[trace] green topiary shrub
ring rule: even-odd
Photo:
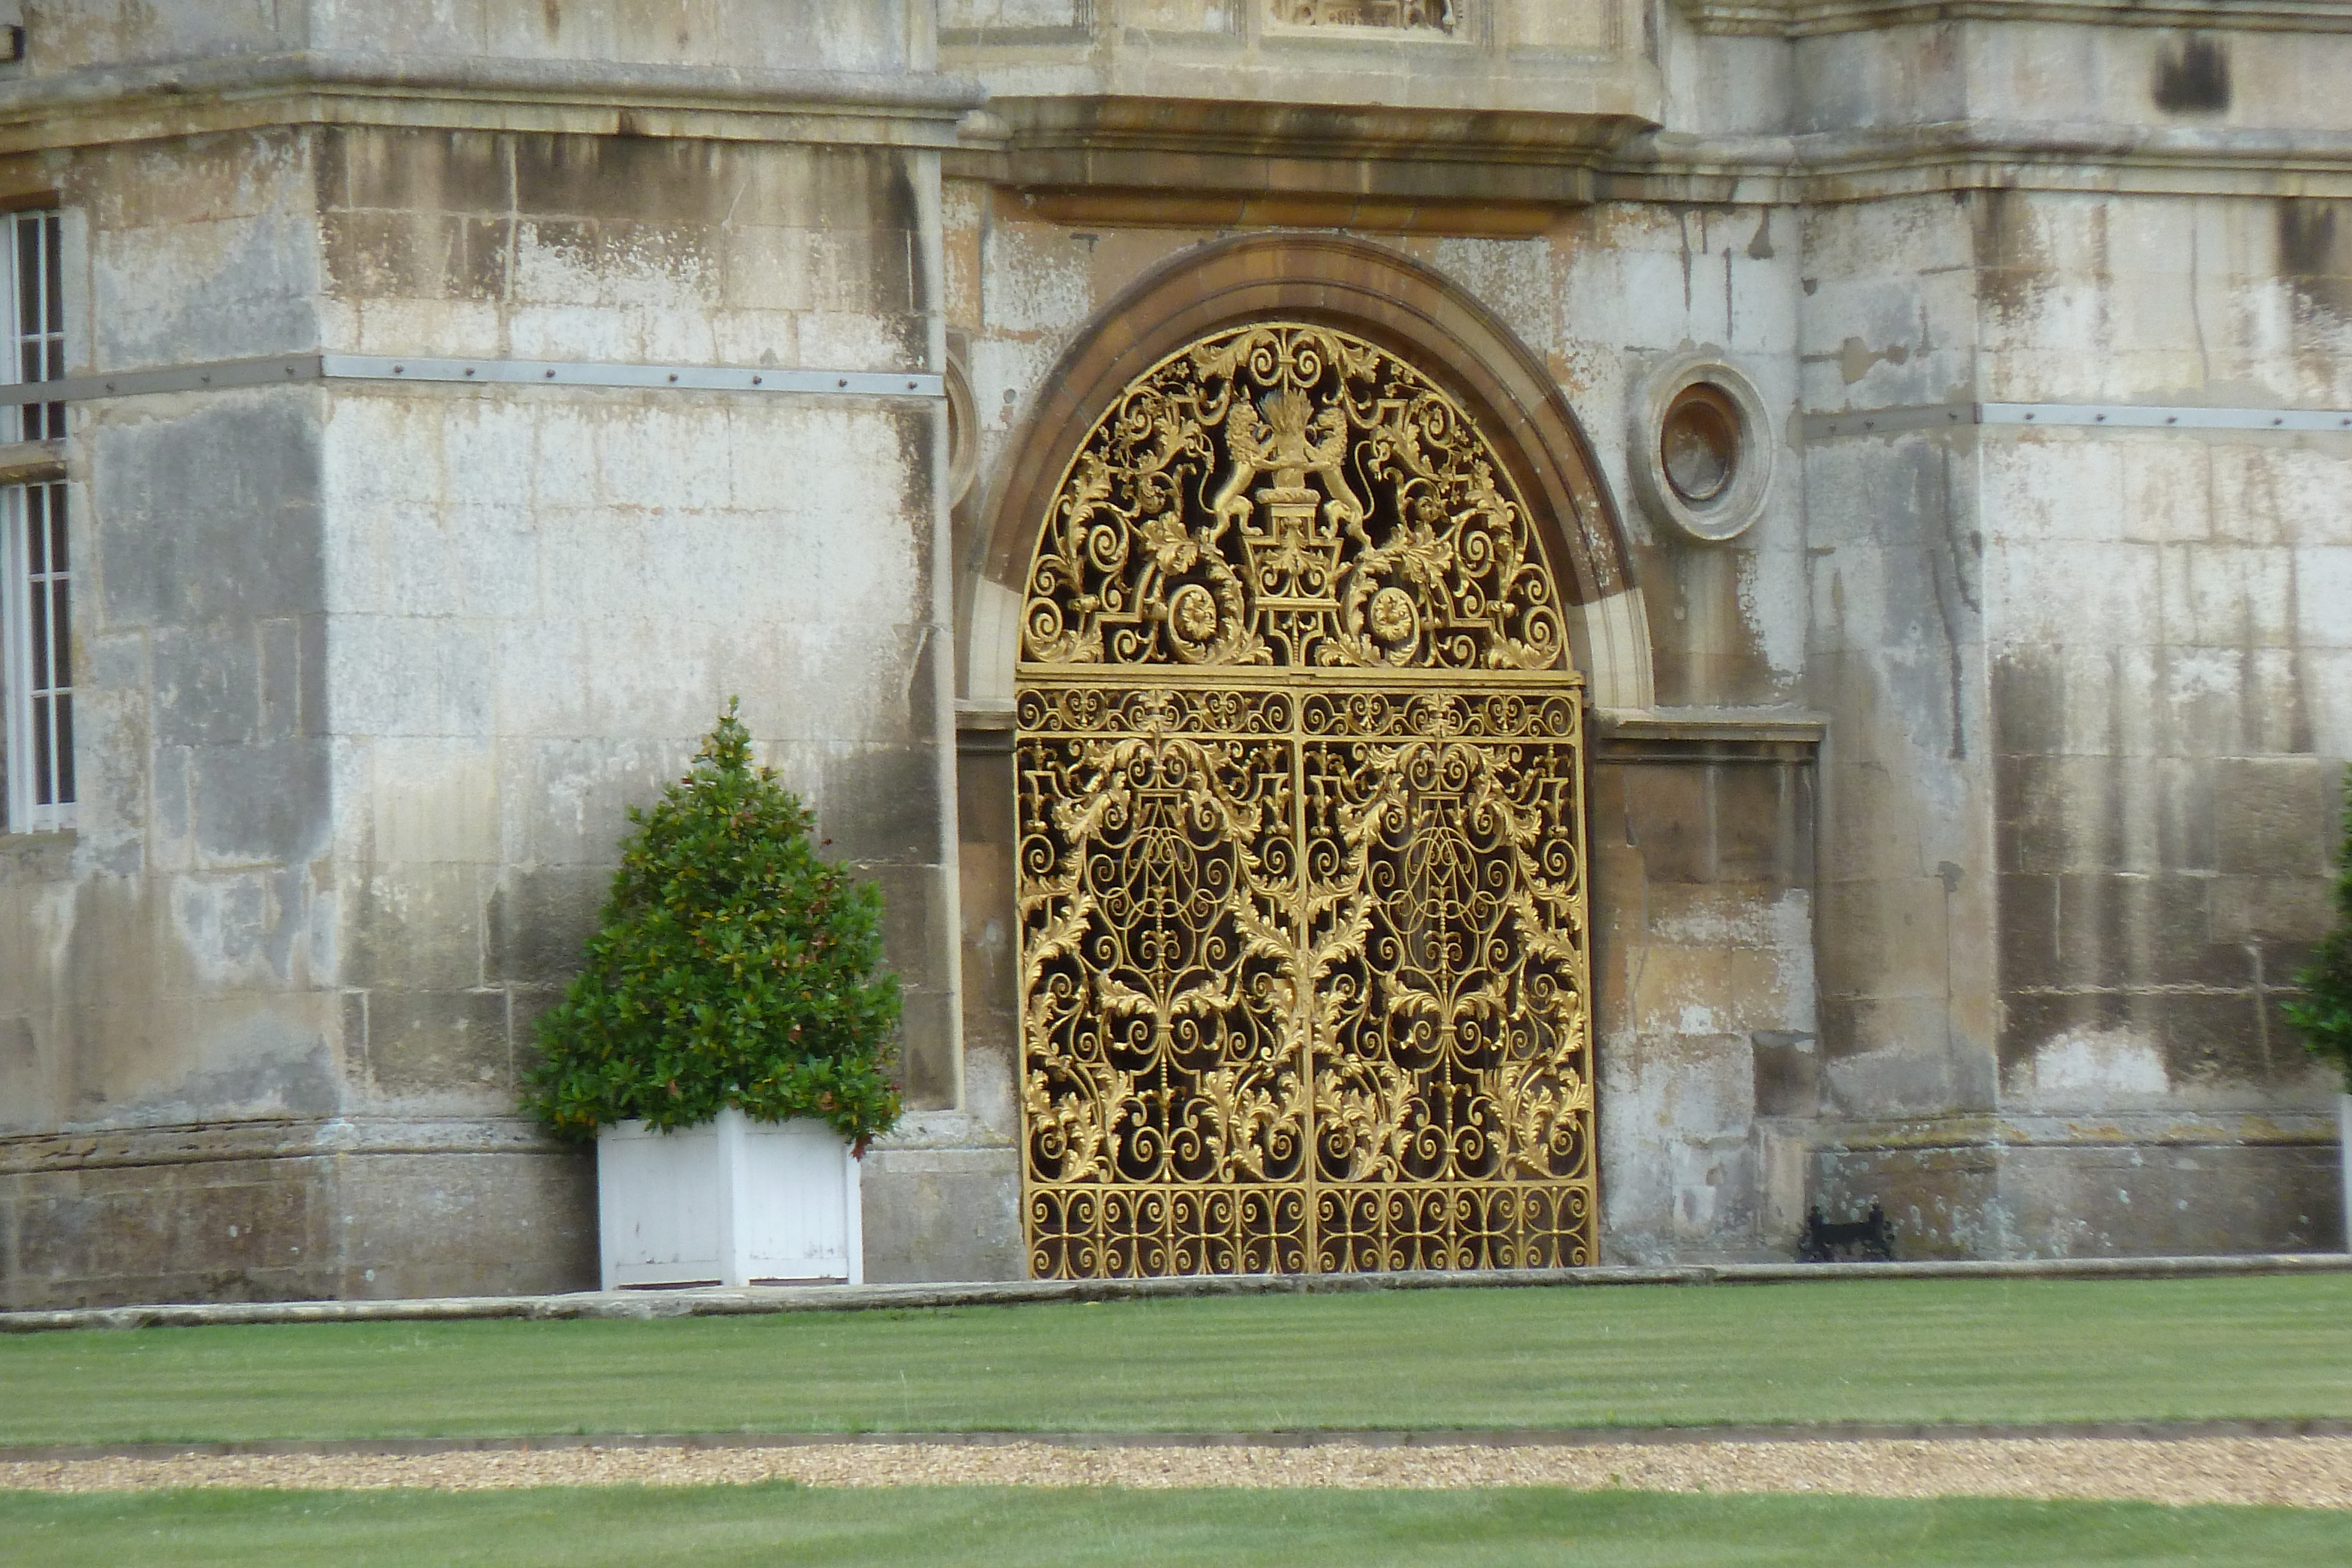
[[[2346,783],[2345,835],[2335,895],[2337,921],[2317,950],[2313,963],[2294,977],[2304,995],[2284,1008],[2286,1017],[2302,1035],[2307,1049],[2342,1071],[2346,1090],[2352,1092],[2352,769],[2347,769]]]
[[[821,1117],[862,1148],[899,1119],[902,1100],[890,1071],[900,1002],[895,976],[878,974],[880,894],[819,859],[809,837],[813,819],[770,769],[751,765],[749,736],[732,700],[687,775],[649,811],[629,810],[635,823],[583,971],[537,1030],[543,1057],[527,1072],[525,1108],[560,1134],[585,1138],[600,1126],[636,1117],[663,1129],[705,1123],[731,1104],[759,1121]]]

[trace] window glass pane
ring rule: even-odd
[[[73,732],[73,700],[70,694],[61,694],[55,698],[56,749],[56,783],[53,792],[55,804],[69,804],[77,801],[74,765]]]
[[[42,295],[41,282],[40,225],[19,220],[15,225],[16,237],[18,299],[16,330],[20,335],[37,332]]]
[[[50,661],[51,678],[48,684],[52,688],[64,688],[71,685],[70,666],[70,617],[68,580],[62,575],[53,577],[48,586],[51,600],[52,651]]]
[[[51,545],[48,556],[50,563],[48,570],[58,574],[68,570],[66,496],[63,484],[54,484],[46,487],[50,527]]]
[[[50,333],[62,334],[64,320],[62,303],[61,217],[52,213],[43,223],[46,295],[43,329]],[[61,369],[51,373],[63,374]]]
[[[50,699],[45,696],[32,698],[33,791],[36,805],[47,806],[55,804],[51,775],[51,747],[48,724]]]
[[[37,577],[47,571],[47,546],[49,535],[46,520],[49,486],[29,486],[22,493],[25,514],[28,572]]]
[[[46,592],[37,591],[28,594],[31,653],[30,687],[35,692],[45,691],[52,685],[49,674],[48,597]]]

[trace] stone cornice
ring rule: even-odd
[[[2352,196],[2352,132],[2282,131],[2198,127],[2146,127],[1962,120],[1916,126],[1829,131],[1798,135],[1714,138],[1663,133],[1635,141],[1601,168],[1595,190],[1604,199],[1750,203],[1853,201],[1931,192],[1986,188],[2176,194]]]
[[[1632,117],[1471,113],[1384,108],[1338,110],[1134,98],[1000,99],[966,122],[963,148],[947,158],[947,172],[1014,189],[1037,216],[1081,226],[1315,226],[1496,235],[1542,232],[1563,209],[1601,200],[1748,204],[1845,202],[1976,188],[2179,194],[2352,196],[2352,132],[1969,120],[1778,135],[1709,137],[1654,131]]]
[[[2211,30],[2352,32],[2352,0],[1676,0],[1694,29],[1705,34],[1795,37],[1951,21],[2034,22]]]
[[[89,69],[0,82],[0,152],[299,123],[384,123],[460,128],[951,146],[955,121],[985,99],[977,84],[933,74],[877,75],[833,71],[780,71],[457,57],[387,58],[324,50]]]
[[[1546,212],[1593,200],[1593,171],[1650,124],[1635,117],[1370,106],[1342,107],[1108,95],[995,99],[966,131],[966,151],[950,160],[949,172],[1019,189],[1053,215],[1066,221],[1244,223],[1523,233],[1542,228]]]
[[[987,104],[1017,174],[1057,171],[1075,158],[1183,156],[1258,159],[1407,160],[1442,163],[1506,163],[1546,168],[1595,159],[1650,124],[1636,117],[1371,105],[1345,106],[1112,95],[993,99]]]

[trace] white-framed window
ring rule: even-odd
[[[73,826],[76,798],[71,649],[71,549],[67,486],[61,478],[50,476],[0,486],[0,831],[57,831]],[[58,379],[65,370],[59,213],[38,211],[0,214],[0,240],[5,240],[6,358],[0,373],[12,385]],[[59,442],[65,434],[65,403],[40,401],[0,405],[0,439],[7,444]]]
[[[62,214],[54,209],[5,214],[8,270],[10,361],[5,379],[17,383],[62,379],[66,372],[61,246]],[[10,442],[61,439],[66,433],[64,402],[28,402],[10,406],[0,436]]]

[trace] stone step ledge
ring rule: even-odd
[[[1732,1263],[1643,1267],[1184,1277],[1132,1280],[936,1282],[896,1284],[722,1287],[445,1298],[153,1304],[0,1312],[0,1333],[312,1322],[601,1319],[635,1320],[1072,1301],[1328,1293],[1410,1290],[1764,1284],[1830,1280],[1913,1279],[2158,1279],[2352,1272],[2352,1254],[2332,1252],[2179,1257],[1804,1263]]]

